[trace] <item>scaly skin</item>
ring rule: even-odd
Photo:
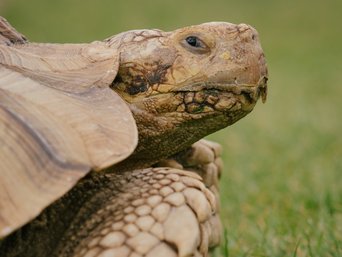
[[[226,23],[206,23],[169,32],[154,30],[129,31],[110,38],[105,41],[109,46],[120,50],[120,65],[118,74],[111,86],[128,104],[135,118],[139,133],[139,143],[134,153],[127,159],[106,170],[107,173],[92,174],[83,180],[69,193],[55,204],[50,207],[38,218],[5,241],[0,248],[8,256],[57,256],[70,257],[83,256],[87,257],[124,256],[208,256],[209,248],[217,245],[219,241],[220,228],[217,217],[218,195],[217,184],[221,162],[217,157],[217,147],[211,148],[214,153],[198,150],[211,143],[199,143],[192,150],[188,150],[189,146],[209,134],[232,124],[252,111],[259,97],[266,99],[267,68],[256,30],[245,24],[237,25]],[[217,159],[207,163],[203,160],[212,155]],[[165,165],[177,168],[151,167]],[[203,183],[193,170],[204,178]]]

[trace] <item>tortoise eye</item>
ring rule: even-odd
[[[201,43],[199,39],[197,37],[193,36],[190,36],[185,39],[188,44],[193,47],[197,47],[195,48],[201,47]]]
[[[201,54],[206,53],[210,51],[209,47],[199,38],[196,36],[189,36],[185,38],[182,45],[192,52]]]

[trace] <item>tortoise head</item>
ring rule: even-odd
[[[120,65],[118,74],[111,87],[129,104],[136,119],[139,131],[139,143],[164,143],[167,151],[173,148],[175,152],[183,146],[188,145],[213,132],[232,124],[247,114],[252,110],[260,96],[265,102],[267,91],[267,68],[262,49],[259,42],[257,31],[250,26],[243,24],[237,25],[221,22],[214,22],[187,27],[170,32],[165,32],[158,30],[139,30],[126,32],[111,38],[107,39],[108,44],[120,48]],[[178,146],[171,147],[173,143]],[[164,151],[159,149],[159,153]]]

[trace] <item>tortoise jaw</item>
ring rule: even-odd
[[[255,104],[261,96],[262,103],[265,103],[267,98],[267,83],[268,79],[267,76],[262,76],[259,80],[257,84],[240,84],[235,81],[234,83],[204,82],[200,82],[188,85],[173,90],[171,91],[178,92],[195,92],[213,90],[221,92],[232,93],[235,95],[243,95],[247,99],[250,104]]]

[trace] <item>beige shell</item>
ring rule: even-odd
[[[43,44],[27,43],[26,39],[9,25],[6,20],[0,17],[0,239],[37,216],[43,209],[71,189],[79,179],[86,175],[91,170],[100,170],[124,159],[132,153],[136,146],[138,138],[135,121],[127,105],[109,86],[116,76],[119,64],[119,57],[117,49],[112,49],[100,42],[95,42],[88,44]]]

